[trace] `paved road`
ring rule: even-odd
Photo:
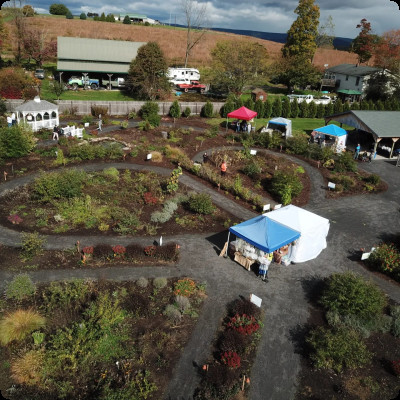
[[[70,270],[38,271],[29,273],[36,282],[47,282],[55,280],[90,277],[122,280],[161,276],[169,277],[188,276],[207,283],[208,297],[196,328],[177,365],[165,397],[172,400],[186,400],[190,399],[199,381],[196,365],[202,365],[211,352],[211,343],[225,313],[225,304],[241,295],[246,297],[252,292],[263,299],[264,328],[262,338],[252,372],[252,382],[249,399],[254,400],[287,400],[293,398],[296,388],[296,380],[300,367],[300,355],[295,351],[299,329],[308,319],[308,294],[315,278],[327,276],[333,272],[351,270],[356,271],[372,279],[393,299],[400,302],[400,291],[398,285],[371,275],[352,259],[353,252],[361,247],[368,247],[378,242],[387,235],[399,232],[400,168],[396,168],[391,162],[381,161],[359,165],[369,171],[380,175],[389,183],[389,190],[385,193],[344,198],[337,200],[328,200],[324,198],[325,189],[319,172],[305,163],[296,160],[307,170],[313,182],[308,209],[331,220],[331,227],[328,239],[328,248],[315,260],[287,267],[271,266],[269,274],[269,283],[264,283],[229,259],[218,257],[218,251],[226,240],[226,233],[203,235],[184,235],[165,239],[179,242],[182,246],[182,257],[175,267],[117,267],[92,270]],[[181,181],[197,190],[209,192],[217,204],[244,220],[256,215],[225,198],[222,194],[195,181],[187,175],[182,175]],[[9,245],[19,245],[19,234],[0,226],[0,242]],[[79,239],[71,236],[56,239],[48,237],[47,248],[70,247]],[[170,174],[169,170],[157,167],[115,163],[106,165],[118,168],[150,169],[162,174]],[[33,176],[22,177],[0,185],[0,196],[6,190],[28,182]],[[93,164],[82,167],[87,170],[103,169],[105,164]],[[110,243],[124,243],[132,240],[124,238],[113,238]],[[0,272],[0,282],[11,279],[11,274]],[[98,237],[86,237],[84,243],[97,243]],[[135,238],[135,242],[151,241],[155,238]]]

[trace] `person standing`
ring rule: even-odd
[[[203,164],[207,163],[209,159],[207,152],[206,151],[203,155]]]
[[[224,176],[226,175],[227,168],[227,164],[226,161],[223,161],[220,168],[221,168],[221,175]]]
[[[54,125],[53,134],[53,140],[57,140],[58,142],[59,138],[59,129],[57,125],[55,127]]]
[[[100,131],[102,131],[102,118],[101,114],[99,114],[98,129]]]
[[[240,131],[240,121],[238,120],[236,124],[236,132],[239,133]]]
[[[361,148],[359,143],[358,143],[355,150],[354,159],[357,160],[358,160],[358,159],[360,152]]]
[[[7,121],[8,127],[11,127],[12,125],[12,118],[9,114],[7,117]]]
[[[12,125],[16,125],[17,121],[16,120],[16,114],[14,113],[12,113],[11,117],[12,121]]]

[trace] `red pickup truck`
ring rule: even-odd
[[[206,85],[199,83],[201,82],[195,81],[191,81],[191,83],[189,83],[177,84],[176,87],[180,90],[185,91],[183,92],[194,91],[201,93],[205,92],[206,88]]]

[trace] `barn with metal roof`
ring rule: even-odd
[[[118,41],[114,40],[95,39],[71,37],[57,37],[57,55],[58,59],[57,66],[57,71],[68,72],[92,73],[115,74],[127,74],[131,62],[136,56],[139,48],[147,42]]]
[[[353,110],[325,117],[325,123],[327,124],[331,121],[336,121],[342,124],[346,124],[355,128],[361,133],[366,132],[372,135],[374,142],[374,152],[377,151],[378,144],[383,139],[390,139],[392,144],[389,157],[392,157],[394,147],[400,136],[400,111],[377,111],[357,110]]]

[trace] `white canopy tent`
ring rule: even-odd
[[[330,225],[329,220],[313,213],[293,205],[289,205],[287,206],[268,213],[268,217],[273,220],[293,229],[300,232],[300,237],[292,248],[291,257],[291,261],[295,263],[304,262],[316,258],[327,245],[326,238],[328,234]]]
[[[292,135],[292,121],[281,117],[277,117],[270,120],[269,121],[267,127],[263,128],[261,132],[267,132],[271,133],[275,130],[277,130],[281,131],[283,135],[281,136],[285,136],[285,138],[291,137]]]
[[[22,104],[15,109],[18,123],[22,121],[30,126],[34,132],[35,132],[43,128],[53,129],[55,125],[59,126],[59,117],[58,106],[45,100],[41,100],[38,96],[35,99]]]

